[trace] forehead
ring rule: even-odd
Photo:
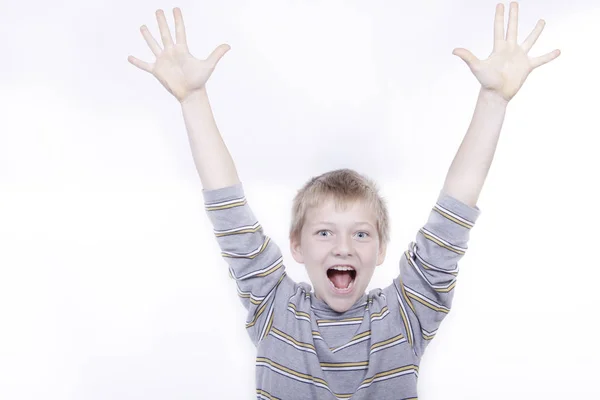
[[[367,202],[360,200],[343,202],[339,205],[332,199],[328,198],[316,206],[308,208],[306,214],[306,223],[311,224],[323,222],[327,222],[334,223],[343,221],[354,222],[366,222],[376,226],[376,216],[374,210],[372,210]]]

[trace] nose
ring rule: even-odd
[[[340,235],[336,241],[334,246],[332,250],[336,256],[340,256],[344,257],[353,255],[352,239],[344,235]]]

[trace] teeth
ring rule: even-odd
[[[354,269],[354,268],[347,266],[334,266],[329,269],[333,269],[341,271],[353,271]]]

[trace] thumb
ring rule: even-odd
[[[231,47],[227,44],[223,44],[219,46],[209,55],[210,56],[206,59],[213,65],[213,69],[219,61],[227,51],[229,51]]]
[[[452,54],[457,56],[459,57],[472,69],[476,66],[479,61],[469,50],[462,48],[455,48],[452,53]]]

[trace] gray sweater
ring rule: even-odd
[[[470,231],[480,213],[479,208],[469,206],[441,192],[425,226],[418,231],[415,242],[411,242],[400,260],[400,274],[385,289],[374,289],[367,293],[350,309],[343,313],[336,312],[314,296],[308,283],[295,283],[286,273],[280,249],[264,232],[247,203],[241,183],[232,186],[203,192],[206,209],[223,256],[229,266],[230,276],[235,280],[239,297],[248,311],[246,323],[247,332],[257,348],[256,369],[256,398],[270,400],[321,399],[325,400],[346,399],[360,400],[367,399],[417,399],[417,384],[419,364],[425,348],[435,335],[442,320],[450,310],[458,269],[457,263],[465,253]]]

